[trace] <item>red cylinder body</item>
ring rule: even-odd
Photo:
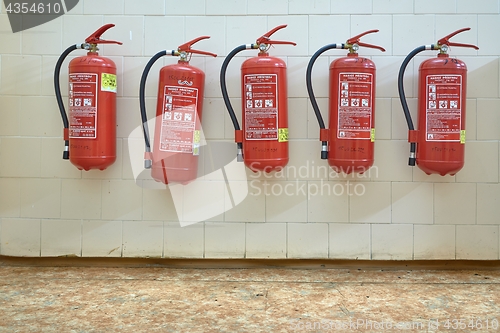
[[[200,150],[200,138],[205,76],[204,72],[197,68],[190,65],[189,62],[180,60],[177,64],[165,66],[160,70],[153,153],[153,160],[151,174],[154,179],[165,184],[172,183],[181,183],[185,184],[197,178],[198,168],[198,157]]]
[[[416,152],[416,163],[427,174],[436,173],[442,175],[449,174],[453,175],[464,166],[466,90],[467,69],[465,63],[457,59],[452,59],[446,54],[439,54],[437,58],[429,59],[420,64],[419,73],[418,116],[418,126]]]
[[[355,53],[349,53],[348,56],[333,61],[330,66],[329,105],[329,124],[328,161],[330,166],[336,171],[348,174],[352,172],[363,173],[373,165],[374,159],[375,111],[375,93],[376,71],[375,64],[369,59],[360,57]]]
[[[112,60],[100,56],[95,52],[90,52],[85,56],[79,57],[72,60],[69,65],[69,142],[70,160],[78,169],[83,170],[97,169],[104,170],[116,161],[116,93],[117,89],[116,76],[116,66]]]
[[[258,56],[246,60],[241,66],[242,88],[242,119],[243,141],[243,156],[245,165],[254,171],[260,170],[269,172],[283,168],[289,162],[288,143],[288,118],[286,65],[284,61],[275,57],[270,57],[266,52],[261,52]]]

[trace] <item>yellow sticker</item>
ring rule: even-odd
[[[372,128],[370,134],[370,138],[371,142],[374,142],[375,140],[375,128]]]
[[[466,133],[466,131],[465,130],[461,130],[460,133],[460,143],[463,144],[465,143]]]
[[[193,143],[200,143],[200,132],[199,130],[195,130],[193,136]]]
[[[101,91],[105,91],[117,93],[117,86],[116,75],[114,74],[102,73],[101,76]]]
[[[288,128],[281,128],[279,129],[278,130],[278,141],[281,142],[287,142],[288,140]]]

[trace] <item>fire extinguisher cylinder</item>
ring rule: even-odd
[[[54,71],[54,87],[56,99],[64,127],[64,144],[63,159],[68,159],[80,170],[98,169],[103,170],[114,162],[116,158],[115,116],[116,112],[116,67],[111,60],[98,55],[98,44],[122,44],[121,42],[105,40],[100,38],[103,33],[114,26],[114,24],[107,24],[98,29],[81,43],[70,46],[62,53],[56,63]],[[69,65],[70,89],[70,121],[65,109],[60,90],[60,70],[64,61],[69,54],[78,49],[84,49],[88,51],[87,56],[77,58],[72,60]],[[98,123],[97,118],[101,119]]]
[[[448,52],[450,46],[465,47],[479,49],[476,45],[450,42],[450,38],[461,32],[469,30],[471,28],[462,28],[440,39],[434,44],[420,46],[411,51],[404,60],[400,68],[398,76],[398,93],[409,131],[408,140],[410,144],[410,153],[408,165],[413,166],[417,165],[427,174],[436,173],[442,175],[449,174],[453,175],[464,166],[465,119],[466,65],[458,59],[449,59]],[[419,90],[418,129],[415,129],[406,98],[404,87],[404,75],[409,62],[418,54],[427,50],[439,50],[438,57],[422,62],[419,69]],[[445,94],[439,92],[446,90]]]
[[[374,140],[375,132],[374,123],[375,101],[375,65],[370,59],[359,57],[357,52],[360,47],[366,47],[386,51],[382,47],[361,42],[360,38],[366,34],[378,32],[378,30],[370,30],[348,39],[345,43],[329,44],[316,51],[310,60],[306,72],[306,85],[311,104],[320,128],[321,154],[321,159],[327,159],[329,164],[335,171],[347,173],[355,172],[362,173],[372,166],[374,158]],[[349,50],[347,57],[337,59],[330,64],[329,93],[329,107],[330,119],[329,130],[325,125],[313,91],[312,80],[312,71],[314,63],[321,54],[332,49],[345,49]]]
[[[177,183],[186,184],[193,180],[197,177],[198,159],[200,152],[202,106],[203,106],[205,73],[199,69],[189,64],[192,53],[217,57],[214,53],[192,49],[191,46],[198,41],[209,38],[209,36],[201,36],[181,45],[175,50],[166,50],[158,52],[148,62],[141,77],[139,91],[140,109],[145,145],[145,169],[151,169],[151,175],[153,179],[164,184]],[[152,67],[157,60],[166,55],[179,56],[178,63],[165,66],[160,70],[155,123],[154,144],[152,148],[148,128],[145,98],[145,88],[148,75]]]
[[[290,45],[297,45],[293,42],[272,40],[269,37],[277,31],[286,27],[286,25],[280,25],[258,38],[255,43],[241,45],[232,50],[226,57],[222,65],[220,75],[220,82],[223,99],[235,130],[235,141],[237,145],[237,161],[242,162],[253,171],[261,170],[268,172],[279,169],[288,163],[288,127],[286,77],[286,65],[281,59],[269,56],[267,52],[270,47],[275,44]],[[260,49],[258,56],[246,60],[241,66],[243,103],[242,107],[243,119],[243,129],[241,129],[227,92],[226,79],[227,68],[231,60],[240,52],[249,49]]]

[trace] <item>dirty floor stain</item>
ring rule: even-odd
[[[80,333],[101,332],[386,332],[500,332],[500,270],[408,270],[356,269],[216,268],[104,267],[25,267],[0,265],[0,332],[76,332]]]

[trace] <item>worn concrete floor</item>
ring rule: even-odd
[[[187,266],[155,264],[110,266],[88,262],[84,265],[60,264],[55,261],[47,263],[17,262],[0,257],[0,332],[278,332],[397,332],[491,332],[500,331],[500,270],[494,265],[486,268],[444,269],[424,269],[407,265],[377,267],[352,264],[340,266],[322,264],[259,266],[232,265],[215,268],[209,264],[203,264],[200,269]]]

